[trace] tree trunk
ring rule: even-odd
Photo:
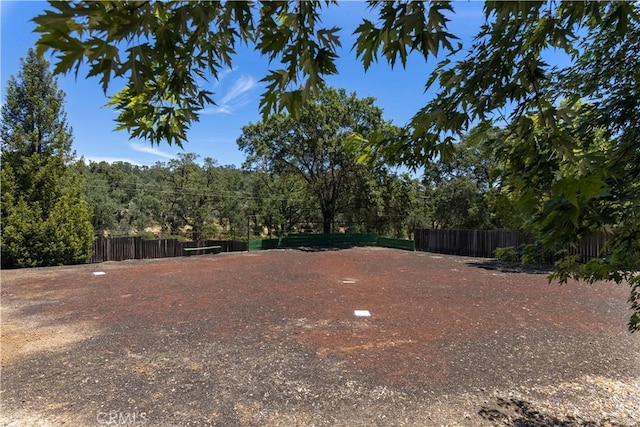
[[[329,209],[326,209],[322,211],[323,219],[323,234],[327,234],[331,233],[333,218],[333,211]]]

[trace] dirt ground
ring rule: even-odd
[[[477,259],[377,248],[358,248],[342,250],[279,250],[9,271],[1,272],[1,425],[14,426],[203,426],[207,425],[304,426],[640,426],[640,335],[626,332],[628,287],[605,284],[548,284],[545,274],[510,272],[486,267]],[[368,310],[371,317],[355,317],[354,310]]]

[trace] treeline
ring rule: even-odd
[[[295,174],[273,174],[263,171],[219,165],[211,157],[201,160],[195,153],[185,153],[172,160],[144,166],[121,162],[77,162],[77,167],[84,178],[84,197],[92,212],[91,223],[96,233],[113,236],[176,237],[192,240],[215,238],[245,239],[247,235],[279,235],[291,232],[323,232],[322,209],[312,188],[304,178]],[[369,232],[401,238],[411,238],[414,228],[517,229],[521,224],[514,201],[502,186],[500,165],[483,155],[482,149],[468,142],[463,142],[456,147],[455,160],[434,162],[420,179],[384,167],[376,168],[354,163],[345,186],[340,188],[331,225],[331,232]]]
[[[92,212],[91,221],[95,232],[110,236],[179,237],[192,240],[212,238],[245,239],[248,231],[253,235],[278,235],[290,232],[323,232],[323,224],[320,208],[305,181],[297,176],[279,176],[228,166],[220,166],[211,157],[200,161],[196,154],[187,152],[168,162],[159,162],[152,166],[143,166],[120,162],[111,163],[78,161],[76,166],[85,178],[84,196]],[[410,235],[417,220],[424,221],[425,213],[420,182],[406,174],[396,174],[384,169],[371,174],[365,167],[360,167],[358,173],[351,176],[350,184],[340,196],[332,226],[332,231],[359,232],[371,232],[404,237]]]
[[[252,185],[246,172],[229,166],[218,166],[214,160],[207,158],[200,164],[196,154],[189,153],[165,163],[159,162],[152,166],[143,166],[122,162],[87,162],[81,161],[77,164],[85,179],[84,196],[93,213],[91,221],[96,233],[113,236],[131,236],[138,235],[147,237],[178,236],[195,240],[226,235],[246,235],[247,222],[245,212]]]

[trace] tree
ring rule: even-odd
[[[640,29],[638,3],[630,20],[625,14],[614,15],[612,10],[607,18],[617,24],[591,29],[575,67],[568,67],[559,73],[556,86],[556,96],[569,100],[568,107],[577,109],[574,121],[568,124],[567,134],[577,143],[578,155],[570,164],[580,173],[567,176],[552,200],[556,200],[563,195],[570,201],[572,208],[577,208],[579,221],[572,222],[576,235],[587,230],[607,229],[612,232],[605,257],[591,261],[583,265],[570,258],[558,268],[557,275],[562,281],[571,276],[593,282],[597,280],[612,280],[618,283],[626,281],[632,286],[629,300],[632,311],[629,328],[640,332],[640,188]],[[554,215],[561,211],[562,205],[548,202],[547,207]],[[552,226],[546,224],[545,235],[553,237]],[[563,236],[560,240],[573,244],[572,236]],[[585,103],[578,103],[577,98],[586,99]]]
[[[227,165],[219,168],[218,172],[222,186],[223,196],[221,199],[217,214],[220,222],[228,232],[232,238],[244,237],[247,231],[248,219],[252,213],[251,195],[254,183],[253,178],[250,172],[239,169],[232,165]]]
[[[436,161],[429,163],[425,170],[423,181],[427,190],[427,203],[431,206],[434,226],[449,228],[518,229],[522,228],[524,221],[520,218],[513,193],[505,184],[505,167],[507,160],[496,154],[496,147],[507,137],[503,129],[475,127],[452,147],[452,154],[450,158],[440,158]]]
[[[253,202],[252,207],[255,217],[256,224],[267,228],[267,233],[271,236],[272,232],[289,232],[299,225],[305,218],[305,213],[310,211],[308,204],[310,197],[305,181],[301,176],[288,174],[282,175],[260,171],[255,171],[252,175],[254,183],[253,188]]]
[[[188,228],[190,237],[195,240],[211,237],[216,234],[217,229],[214,212],[220,209],[221,202],[222,180],[219,169],[214,160],[210,158],[205,158],[202,167],[197,163],[198,155],[194,153],[180,153],[177,159],[170,160],[167,165],[159,164],[156,168],[166,168],[161,188],[165,198],[165,210],[161,222],[168,230],[170,234],[181,234]]]
[[[365,19],[354,31],[357,37],[353,50],[366,69],[381,56],[394,67],[398,59],[404,67],[408,55],[414,51],[428,59],[442,53],[446,56],[426,83],[440,85],[436,97],[416,113],[403,134],[393,138],[369,137],[372,149],[382,153],[391,161],[418,168],[439,157],[445,159],[451,155],[453,145],[474,124],[494,121],[520,135],[523,149],[519,153],[528,165],[546,166],[547,155],[562,155],[570,162],[576,134],[588,135],[593,129],[590,121],[578,121],[578,128],[559,125],[571,118],[568,110],[580,97],[592,102],[591,117],[603,124],[613,143],[605,156],[586,151],[594,168],[574,181],[567,179],[554,186],[574,207],[566,211],[566,204],[540,200],[562,220],[544,223],[542,215],[529,222],[547,245],[559,248],[578,239],[582,233],[563,231],[564,224],[588,223],[595,227],[605,227],[599,215],[602,210],[629,212],[631,219],[610,218],[614,235],[608,250],[621,256],[611,257],[598,267],[564,269],[560,277],[608,278],[631,283],[630,303],[634,312],[629,325],[632,330],[640,330],[640,279],[636,273],[640,264],[640,225],[638,221],[637,117],[638,89],[638,8],[636,2],[512,2],[486,1],[485,20],[471,46],[463,52],[447,29],[448,17],[455,17],[453,2],[368,2],[372,12],[378,16],[377,23]],[[42,48],[50,48],[59,53],[56,72],[78,71],[82,62],[89,65],[88,75],[100,76],[106,90],[112,76],[126,76],[128,84],[111,102],[120,111],[119,126],[155,142],[183,143],[189,124],[198,118],[197,111],[213,99],[198,87],[197,77],[215,76],[224,67],[230,67],[237,43],[254,42],[257,50],[283,66],[264,77],[267,86],[261,102],[264,113],[286,109],[295,116],[303,104],[323,83],[323,76],[337,73],[338,28],[319,28],[321,10],[332,3],[306,2],[244,3],[147,2],[140,3],[56,2],[51,10],[36,18]],[[559,73],[543,57],[550,48],[571,54],[575,73]],[[560,108],[558,95],[567,96],[568,106]],[[528,132],[537,120],[540,132]]]
[[[145,166],[134,165],[126,162],[117,162],[109,163],[103,162],[91,162],[87,165],[83,165],[83,171],[86,180],[85,189],[85,198],[92,210],[92,223],[95,230],[106,232],[113,236],[122,236],[135,235],[147,228],[159,224],[162,213],[161,189],[159,181],[153,174],[156,172]]]
[[[458,177],[448,181],[444,182],[435,189],[431,195],[430,202],[434,205],[433,216],[433,220],[436,226],[441,228],[462,229],[479,229],[486,228],[486,219],[487,210],[481,195],[478,193],[477,188],[468,178]]]
[[[109,183],[105,175],[95,172],[102,167],[110,167],[107,162],[92,163],[88,166],[82,162],[85,183],[84,190],[84,197],[92,211],[91,223],[96,233],[101,233],[107,230],[113,230],[120,207],[119,202],[110,193],[110,188]]]
[[[358,99],[355,94],[347,95],[345,91],[326,88],[316,97],[305,103],[301,108],[296,118],[286,114],[274,115],[254,124],[243,127],[242,134],[238,140],[238,145],[248,156],[245,166],[278,174],[294,174],[303,178],[307,183],[310,192],[315,197],[322,215],[324,233],[330,233],[338,210],[338,203],[356,169],[358,154],[351,148],[350,141],[351,135],[355,133],[368,135],[376,131],[383,131],[385,124],[382,119],[380,109],[374,106],[372,98]]]
[[[420,190],[417,186],[418,183],[407,174],[399,175],[390,171],[386,166],[370,167],[370,165],[358,165],[356,172],[349,181],[348,186],[340,203],[347,208],[342,211],[341,218],[349,232],[371,232],[383,235],[392,235],[399,238],[403,238],[410,234],[415,224],[416,209],[422,204],[419,200]]]
[[[254,208],[246,205],[251,199],[254,177],[248,176],[246,171],[219,165],[210,157],[198,163],[198,155],[194,153],[184,153],[167,163],[159,162],[150,167],[134,165],[124,162],[91,162],[81,168],[86,178],[86,197],[94,213],[92,220],[95,228],[113,235],[147,235],[150,227],[159,227],[160,232],[196,240],[214,237],[233,229],[243,237],[247,221],[245,208]]]
[[[0,130],[1,148],[2,221],[1,240],[3,267],[28,267],[86,262],[89,256],[93,238],[93,229],[90,222],[91,212],[82,196],[83,180],[77,168],[72,163],[72,133],[66,122],[66,116],[63,109],[64,93],[57,89],[57,82],[48,68],[49,63],[30,49],[22,63],[17,79],[11,76],[7,86],[6,102],[2,107],[2,124]]]

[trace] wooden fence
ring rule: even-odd
[[[569,248],[569,254],[574,255],[580,255],[580,261],[585,262],[591,259],[602,257],[605,252],[604,248],[611,235],[609,233],[599,232],[583,238],[580,244],[577,248]]]
[[[416,250],[421,251],[463,256],[493,258],[497,248],[510,247],[517,248],[521,245],[534,242],[531,237],[522,232],[503,230],[457,230],[435,229],[416,229],[414,235]],[[580,255],[581,263],[601,255],[604,246],[609,237],[607,233],[602,232],[583,238],[579,246],[568,251],[572,255]]]
[[[506,247],[516,247],[533,241],[526,233],[503,230],[454,230],[432,229],[416,229],[414,234],[415,244],[415,250],[428,252],[475,257],[493,258],[497,248]],[[247,243],[234,240],[205,240],[194,242],[181,242],[175,239],[167,239],[147,240],[140,237],[123,237],[109,238],[99,237],[94,241],[92,255],[90,262],[95,263],[107,261],[120,261],[130,259],[146,259],[185,256],[184,248],[191,248],[213,246],[221,246],[221,252],[247,251]],[[598,233],[583,239],[578,247],[570,249],[569,253],[573,255],[578,254],[582,262],[600,256],[608,237],[607,233]],[[255,241],[261,244],[260,248],[265,249],[263,241]]]
[[[167,239],[147,240],[140,237],[120,237],[110,238],[98,237],[93,244],[92,256],[90,260],[91,263],[97,263],[107,261],[120,261],[130,259],[145,259],[185,256],[185,248],[216,246],[221,246],[221,252],[247,251],[247,246],[246,242],[231,240],[203,240],[195,242],[181,242],[176,239]]]

